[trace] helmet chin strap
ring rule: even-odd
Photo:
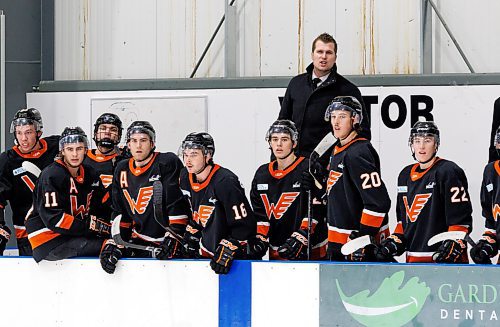
[[[27,153],[32,152],[39,143],[40,142],[40,138],[39,131],[37,131],[36,134],[36,141],[32,147],[31,148]],[[16,136],[15,138],[15,142],[19,147],[20,142],[18,140]]]

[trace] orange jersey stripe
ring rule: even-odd
[[[378,228],[376,227],[380,227],[383,221],[385,214],[381,214],[372,212],[367,210],[363,210],[361,220],[361,224],[368,226]]]
[[[305,230],[309,229],[308,228],[309,223],[308,222],[308,218],[304,218],[301,223],[300,228],[300,229]],[[313,233],[315,229],[315,228],[317,224],[317,220],[316,222],[313,218],[311,229]]]
[[[401,222],[398,222],[394,231],[394,233],[404,234],[404,232],[403,227]]]
[[[350,234],[342,233],[332,230],[328,230],[328,241],[330,242],[342,244],[348,243],[347,242],[348,239],[349,235]]]
[[[16,236],[17,239],[24,238],[28,237],[28,234],[25,228],[15,228]]]
[[[406,262],[409,263],[434,263],[432,256],[427,256],[417,257],[408,255],[406,258]]]
[[[71,215],[64,213],[62,218],[61,219],[56,225],[56,227],[57,227],[65,229],[70,229],[73,222],[74,221],[74,217]]]
[[[263,235],[267,237],[269,232],[269,225],[265,225],[257,224],[257,234],[259,234]]]
[[[29,240],[33,249],[34,249],[43,244],[61,235],[59,234],[49,230],[42,232],[29,238]]]
[[[448,227],[448,231],[462,231],[467,233],[468,231],[468,227],[460,225],[452,225]]]

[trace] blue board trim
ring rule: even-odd
[[[219,276],[219,327],[251,327],[251,290],[252,282],[251,267],[252,261],[234,261],[229,274]]]

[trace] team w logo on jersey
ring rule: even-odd
[[[194,211],[193,214],[193,218],[195,222],[200,223],[201,223],[203,227],[205,227],[213,212],[215,208],[215,206],[200,205],[198,209],[198,211]]]
[[[85,205],[78,205],[78,200],[77,196],[73,195],[70,196],[71,208],[72,216],[75,217],[80,214],[82,220],[85,219],[85,218],[89,211],[92,195],[93,191],[91,191],[87,196],[87,200]]]
[[[412,222],[415,222],[418,218],[422,210],[425,206],[429,200],[432,195],[432,193],[426,193],[424,194],[417,194],[414,199],[411,205],[411,208],[408,204],[408,200],[407,196],[403,196],[403,201],[405,206],[407,219],[408,219]]]
[[[133,199],[127,190],[123,190],[124,195],[127,201],[130,206],[132,213],[144,214],[151,199],[153,194],[153,186],[146,187],[141,187],[139,190],[138,195],[136,200]]]
[[[281,219],[284,214],[288,209],[295,199],[299,196],[300,192],[285,192],[280,195],[279,201],[275,204],[270,202],[268,198],[267,194],[260,194],[262,200],[265,207],[266,213],[269,219],[271,219],[271,215],[275,215],[274,216],[277,220]]]

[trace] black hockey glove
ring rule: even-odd
[[[303,171],[301,178],[302,178],[301,183],[302,188],[306,190],[312,190],[317,189],[314,180],[318,181],[324,187],[327,179],[328,173],[327,169],[318,161],[313,161],[315,162],[311,162],[310,171]],[[303,182],[306,185],[302,185]],[[311,183],[312,178],[312,185]]]
[[[307,258],[307,251],[308,245],[307,232],[303,230],[298,230],[291,235],[278,249],[279,256],[285,259],[292,260],[302,260]]]
[[[346,256],[346,261],[357,262],[372,262],[377,260],[375,254],[376,250],[376,246],[374,243],[374,238],[370,235],[370,244],[366,245],[365,247],[361,248]],[[352,240],[362,236],[360,232],[356,231],[352,231],[349,236],[349,240]]]
[[[3,255],[3,253],[10,238],[11,232],[9,228],[5,225],[0,225],[0,255]],[[0,209],[0,210],[4,210],[2,209]]]
[[[241,245],[237,240],[231,239],[222,239],[219,244],[211,260],[210,265],[214,272],[218,274],[227,274],[231,267],[232,263],[236,256],[241,250]]]
[[[315,184],[313,176],[306,170],[304,170],[301,175],[301,188],[304,190],[309,191],[315,189]]]
[[[481,240],[479,240],[475,246],[471,249],[470,254],[473,261],[477,264],[491,264],[491,258],[498,254],[498,246],[495,234],[489,233],[484,233]]]
[[[109,274],[113,274],[116,268],[118,261],[122,256],[122,250],[118,248],[118,247],[114,241],[108,238],[104,243],[99,256],[100,260],[101,266],[105,272]]]
[[[97,217],[93,215],[90,215],[87,220],[88,222],[88,231],[90,235],[102,237],[106,238],[110,236],[111,232],[111,224],[103,219]]]
[[[433,255],[433,260],[437,263],[455,263],[460,262],[463,254],[466,250],[466,246],[463,240],[444,240],[438,249]]]
[[[202,235],[200,230],[196,224],[190,221],[187,226],[183,239],[183,248],[182,250],[185,257],[192,258],[196,258],[200,257],[199,252],[200,246],[200,242]]]
[[[180,256],[182,247],[182,238],[173,231],[167,231],[165,234],[164,239],[161,244],[159,253],[155,257],[160,260],[165,260]]]
[[[377,261],[391,261],[394,256],[398,256],[402,254],[406,251],[406,242],[405,238],[403,234],[391,234],[387,239],[383,240],[379,246],[376,251],[376,257]]]
[[[254,239],[249,239],[248,242],[248,250],[247,252],[249,259],[257,260],[261,260],[263,256],[265,256],[267,252],[269,247],[269,243],[267,238],[263,235],[259,234],[258,233]]]

